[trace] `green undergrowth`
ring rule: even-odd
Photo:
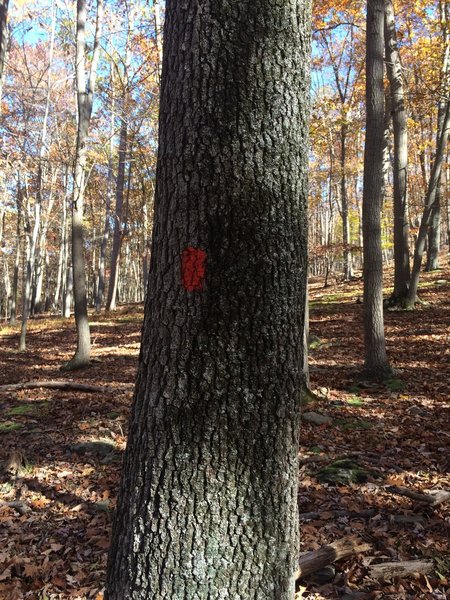
[[[37,415],[45,411],[49,407],[49,402],[37,402],[24,403],[17,406],[13,407],[6,412],[7,415],[12,416],[18,416]]]
[[[24,426],[20,424],[15,422],[9,421],[0,421],[0,434],[6,434],[17,430],[23,427]]]
[[[398,379],[390,379],[385,382],[386,387],[392,392],[398,392],[402,391],[405,387],[405,386],[404,382]]]
[[[318,480],[324,483],[339,484],[344,485],[354,483],[362,483],[367,481],[372,474],[372,473],[361,467],[353,458],[345,458],[343,459],[336,460],[320,469],[316,475]]]
[[[363,398],[357,395],[347,399],[347,404],[348,404],[355,407],[361,407],[364,403],[364,402]]]

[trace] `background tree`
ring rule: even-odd
[[[92,111],[97,67],[100,49],[100,39],[103,15],[103,0],[97,0],[96,24],[93,45],[93,52],[88,79],[86,81],[86,43],[85,39],[86,17],[86,0],[77,0],[76,70],[77,101],[78,123],[74,172],[74,185],[72,215],[72,248],[73,282],[75,313],[77,332],[77,348],[74,357],[65,365],[65,369],[79,368],[87,365],[90,360],[91,344],[87,308],[86,282],[83,235],[83,221],[86,155],[86,142]]]
[[[297,549],[297,462],[300,390],[302,385],[302,342],[306,276],[306,193],[309,78],[309,3],[295,0],[275,5],[267,0],[237,0],[223,6],[211,1],[204,2],[200,13],[196,4],[167,1],[166,9],[155,224],[139,373],[108,569],[106,599],[199,597],[274,597],[285,600],[293,598]]]
[[[394,10],[392,0],[385,0],[385,37],[386,63],[389,85],[390,110],[392,115],[393,131],[393,192],[394,218],[393,222],[394,268],[394,287],[390,301],[394,304],[404,304],[408,290],[410,275],[409,250],[409,230],[407,196],[408,153],[407,124],[407,116],[403,83],[404,77],[397,41]]]
[[[2,89],[4,69],[6,55],[7,39],[7,26],[8,10],[9,0],[0,0],[0,114],[1,112],[1,105]]]
[[[390,370],[385,347],[383,309],[383,279],[380,218],[383,189],[384,106],[384,0],[367,0],[366,50],[366,135],[364,161],[363,216],[363,245],[364,259],[363,268],[364,290],[364,315],[365,371],[372,376],[383,376]]]
[[[443,130],[447,103],[450,91],[449,79],[450,75],[450,31],[449,27],[450,11],[450,3],[446,0],[439,0],[439,18],[442,41],[442,57],[440,79],[438,108],[437,113],[436,142],[436,148],[439,144],[439,140]],[[426,269],[429,271],[437,269],[439,265],[439,261],[438,256],[440,247],[441,203],[442,190],[441,189],[441,173],[439,177],[436,190],[436,197],[433,205],[428,234],[427,260]]]

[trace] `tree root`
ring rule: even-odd
[[[79,382],[55,380],[44,380],[42,381],[36,380],[25,382],[0,386],[0,391],[13,391],[27,389],[40,388],[55,389],[70,390],[86,392],[101,393],[106,393],[117,392],[117,388],[112,387],[100,386]],[[134,389],[134,384],[128,384],[123,388],[126,390],[130,390]]]
[[[334,542],[317,550],[305,554],[300,557],[298,564],[298,568],[295,574],[295,580],[303,578],[338,560],[349,557],[354,554],[365,552],[371,549],[370,544],[365,543],[362,539],[357,536],[351,536]]]

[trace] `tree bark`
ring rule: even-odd
[[[407,296],[410,274],[409,249],[409,232],[407,194],[408,156],[407,139],[407,119],[403,83],[403,72],[397,42],[395,23],[394,9],[392,0],[385,0],[385,40],[386,62],[390,93],[390,105],[393,125],[394,141],[393,182],[394,228],[394,289],[390,299],[393,304],[404,304]]]
[[[105,597],[109,600],[229,599],[242,600],[261,598],[292,600],[298,552],[297,462],[300,397],[302,385],[302,343],[306,277],[308,121],[309,85],[309,2],[301,0],[274,3],[267,0],[181,2],[167,0],[166,11],[154,235],[140,359],[128,443],[108,565]]]
[[[363,246],[364,262],[363,267],[364,289],[364,328],[365,360],[364,369],[369,376],[379,377],[384,375],[389,369],[385,346],[383,312],[383,278],[380,217],[382,204],[383,176],[384,112],[383,58],[384,54],[384,0],[368,0],[367,5],[366,48],[366,136],[364,158],[363,214]]]

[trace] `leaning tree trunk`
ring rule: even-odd
[[[300,399],[302,383],[302,343],[306,272],[309,63],[309,7],[307,1],[232,0],[224,4],[206,0],[201,3],[167,0],[165,29],[154,237],[139,368],[128,442],[109,559],[105,598],[112,600],[218,599],[223,598],[293,600],[298,545],[297,494],[298,465],[297,460]]]
[[[407,120],[403,82],[403,73],[396,36],[394,10],[392,0],[385,0],[385,38],[386,60],[390,91],[390,107],[392,117],[394,136],[393,187],[394,221],[394,288],[390,301],[394,304],[405,304],[410,277],[409,248],[409,231],[407,197],[407,178],[408,160],[407,137]]]
[[[447,103],[450,89],[450,30],[449,26],[450,12],[450,3],[446,0],[439,0],[439,12],[443,47],[443,51],[440,75],[440,98],[438,108],[436,142],[436,147],[438,146],[439,140],[443,130]],[[440,233],[441,211],[441,199],[442,195],[441,186],[441,175],[439,174],[436,190],[436,196],[430,218],[428,236],[427,261],[426,270],[431,271],[439,268]]]
[[[381,236],[381,213],[383,189],[384,104],[383,65],[384,49],[384,0],[367,0],[366,52],[366,136],[364,158],[363,214],[363,246],[364,262],[363,267],[364,289],[364,329],[365,361],[364,368],[368,375],[377,377],[385,374],[389,369],[385,346],[383,312],[383,274]]]
[[[415,246],[413,265],[410,284],[408,292],[407,304],[408,308],[413,308],[417,300],[417,293],[421,266],[427,238],[427,234],[430,226],[437,197],[437,191],[440,180],[441,174],[450,128],[450,100],[447,102],[441,134],[439,138],[429,181],[425,205]]]

